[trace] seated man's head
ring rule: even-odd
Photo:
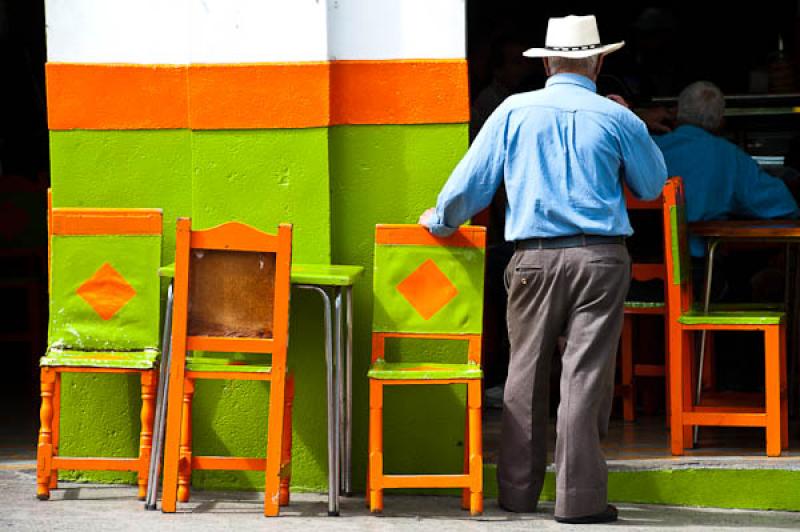
[[[710,82],[704,81],[697,81],[683,89],[679,96],[677,114],[677,121],[679,125],[685,124],[697,126],[715,134],[721,129],[724,117],[725,103],[723,94],[717,86]]]

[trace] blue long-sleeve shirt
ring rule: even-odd
[[[505,240],[512,241],[541,237],[555,237],[582,234],[613,236],[632,234],[624,201],[623,180],[637,197],[650,200],[660,194],[667,176],[665,164],[661,153],[648,133],[645,124],[628,109],[596,93],[596,84],[584,76],[564,73],[549,77],[545,89],[512,96],[505,100],[488,119],[467,153],[454,170],[438,197],[435,215],[429,225],[431,232],[439,236],[447,236],[472,216],[489,205],[500,184],[504,179],[508,200],[506,211]]]
[[[686,214],[689,222],[727,219],[733,216],[749,218],[789,218],[798,216],[798,207],[790,192],[781,180],[764,172],[750,156],[731,142],[692,125],[682,125],[670,133],[654,138],[661,149],[670,175],[679,176],[683,178],[686,201]],[[691,255],[699,257],[705,255],[704,240],[693,236],[690,240]]]

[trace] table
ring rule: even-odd
[[[790,267],[793,266],[791,244],[800,244],[800,220],[791,219],[787,220],[745,220],[700,222],[689,224],[690,234],[706,238],[707,243],[706,266],[703,300],[703,310],[707,312],[709,308],[714,259],[718,245],[724,241],[743,241],[765,243],[787,243],[786,269],[786,309],[791,311],[791,315],[787,351],[789,353],[788,362],[790,405],[795,405],[796,384],[795,371],[797,352],[795,346],[796,322],[800,314],[798,306],[798,298],[792,297]],[[702,377],[702,369],[705,347],[705,331],[703,331],[700,348],[700,369],[698,375],[698,391],[697,396],[699,401]]]
[[[328,471],[329,486],[328,493],[328,514],[333,517],[340,514],[339,494],[352,495],[352,287],[365,270],[362,266],[317,264],[293,264],[290,277],[292,284],[297,288],[318,293],[322,298],[324,305],[325,351],[327,387]],[[170,361],[171,343],[167,341],[171,329],[172,285],[170,285],[164,322],[164,337],[162,349],[161,376],[159,382],[148,491],[145,508],[152,510],[156,509],[157,482],[151,481],[158,478],[158,465],[161,460],[168,380],[167,373]],[[174,264],[161,267],[158,275],[170,279],[174,277]]]

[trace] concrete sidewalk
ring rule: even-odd
[[[296,531],[315,530],[425,531],[440,532],[471,530],[513,531],[542,530],[677,530],[800,530],[800,513],[723,510],[634,505],[620,505],[621,521],[612,525],[572,527],[555,523],[552,517],[553,503],[543,503],[539,514],[510,514],[499,509],[494,501],[486,500],[486,511],[481,518],[471,518],[459,508],[459,500],[453,497],[385,496],[385,513],[379,516],[370,515],[360,497],[343,500],[341,518],[327,517],[326,497],[314,494],[293,494],[292,506],[282,510],[281,518],[269,519],[263,518],[261,493],[229,493],[195,492],[191,503],[182,506],[179,513],[171,515],[145,511],[142,504],[135,499],[136,489],[128,486],[93,485],[62,483],[62,489],[54,491],[50,501],[40,502],[35,497],[35,472],[30,461],[6,461],[0,469],[0,529],[43,531],[136,530],[175,530],[210,531],[266,528],[277,531],[290,530]]]

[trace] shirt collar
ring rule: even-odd
[[[546,87],[558,84],[563,84],[576,85],[596,93],[597,89],[595,82],[582,75],[573,73],[560,73],[549,77],[546,83]]]

